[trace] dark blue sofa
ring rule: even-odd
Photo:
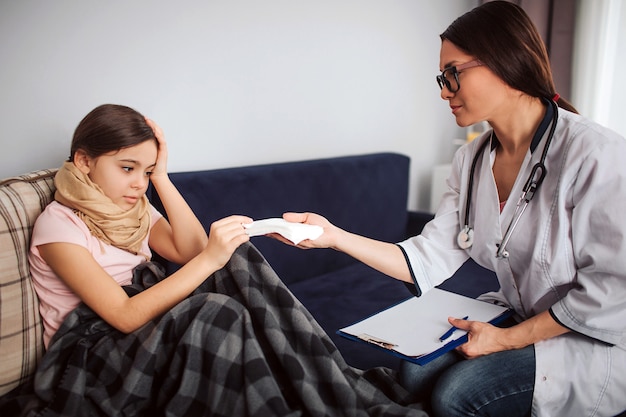
[[[373,154],[203,171],[172,173],[171,178],[207,230],[213,221],[232,214],[243,214],[256,219],[279,217],[286,211],[313,211],[325,216],[333,223],[347,230],[384,241],[397,242],[420,232],[425,223],[432,218],[432,214],[406,211],[409,182],[409,157],[392,153]],[[399,359],[368,346],[345,339],[335,333],[338,329],[411,296],[409,287],[368,267],[344,254],[330,249],[302,250],[288,246],[268,237],[256,237],[251,240],[260,250],[285,283],[309,310],[338,346],[349,364],[363,369],[375,366],[397,367]],[[469,296],[473,296],[498,287],[493,274],[469,262],[453,278],[445,283],[446,288]],[[149,196],[156,208],[163,210],[158,196],[149,191]],[[177,266],[169,264],[168,269],[173,270]]]

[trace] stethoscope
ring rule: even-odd
[[[507,228],[502,240],[497,246],[496,258],[509,258],[509,253],[506,248],[512,234],[525,210],[543,181],[546,175],[545,159],[556,128],[558,117],[558,106],[553,100],[549,100],[553,111],[551,124],[549,134],[544,147],[540,161],[534,165],[524,186],[521,194],[516,206],[514,214]],[[491,136],[482,143],[473,159],[468,180],[468,188],[466,200],[464,224],[457,237],[457,243],[461,249],[469,249],[473,244],[474,230],[469,225],[469,219],[474,177],[476,166],[479,158],[484,152],[485,147],[490,143],[493,136],[493,130]]]

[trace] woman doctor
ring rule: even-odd
[[[626,141],[617,134],[582,117],[556,93],[545,47],[533,24],[521,8],[511,3],[495,1],[483,4],[455,20],[441,36],[439,84],[442,98],[447,101],[459,127],[487,121],[494,129],[461,148],[455,155],[447,189],[434,219],[424,228],[423,233],[398,244],[376,241],[344,231],[314,213],[285,213],[285,220],[324,226],[324,235],[313,241],[303,241],[300,248],[331,247],[346,253],[395,278],[414,284],[421,295],[450,277],[469,258],[496,273],[502,289],[484,297],[512,307],[518,321],[508,328],[498,328],[486,323],[449,318],[451,324],[470,333],[468,342],[424,367],[404,362],[399,373],[404,385],[431,404],[433,414],[441,416],[494,415],[523,416],[612,416],[626,409],[626,209]],[[528,182],[530,190],[518,205],[523,188]]]

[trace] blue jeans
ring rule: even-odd
[[[449,417],[460,416],[494,416],[521,417],[530,415],[533,395],[535,372],[535,356],[534,345],[523,349],[500,352],[473,359],[467,360],[454,351],[449,352],[422,367],[406,360],[401,363],[399,375],[401,384],[429,407],[433,415]]]

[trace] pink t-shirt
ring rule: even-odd
[[[40,300],[40,312],[44,326],[44,345],[48,346],[49,341],[69,312],[75,308],[81,301],[53,271],[41,257],[37,246],[49,243],[72,243],[86,248],[109,275],[120,285],[127,285],[131,283],[133,269],[147,259],[142,255],[135,255],[129,252],[107,244],[92,235],[84,222],[69,208],[55,201],[49,204],[37,219],[33,229],[29,259],[34,286]],[[163,216],[150,204],[151,223],[150,228]],[[151,253],[147,236],[142,243],[141,252],[150,257]]]

